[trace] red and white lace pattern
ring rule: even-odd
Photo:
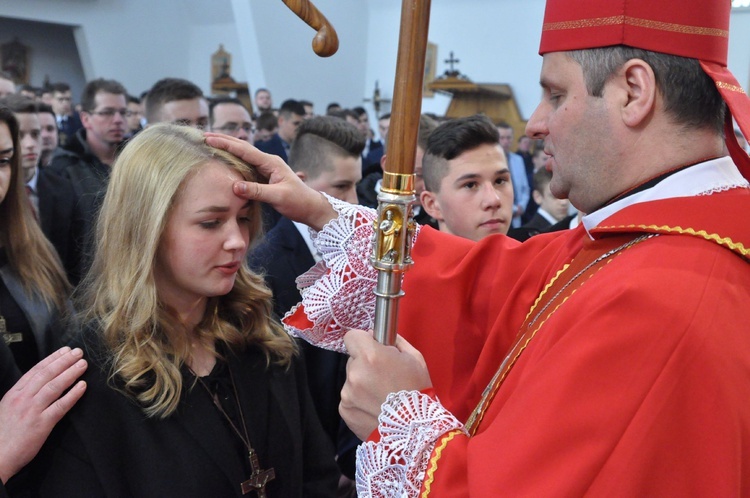
[[[377,273],[370,264],[376,214],[375,210],[342,202],[326,196],[340,216],[330,222],[318,233],[312,231],[312,240],[322,255],[323,260],[296,280],[302,296],[302,302],[285,315],[283,322],[288,332],[317,346],[346,353],[343,337],[348,330],[354,328],[367,330],[373,327]],[[380,441],[363,443],[357,450],[357,491],[360,498],[399,497],[409,498],[418,496],[429,460],[435,445],[442,435],[457,429],[466,433],[461,423],[434,398],[416,391],[403,391],[390,394],[382,407],[378,429],[381,436]],[[291,325],[288,319],[304,311],[307,321],[304,328]],[[413,240],[417,238],[419,227]]]
[[[468,435],[461,423],[436,400],[425,394],[415,391],[401,391],[389,395],[382,407],[378,428],[381,438],[379,442],[366,442],[357,449],[357,468],[356,473],[357,493],[360,498],[418,497],[425,476],[425,472],[435,445],[442,435],[454,430],[460,430]]]
[[[374,321],[375,301],[374,291],[377,279],[377,273],[370,263],[374,232],[373,224],[377,216],[375,209],[354,205],[326,196],[339,216],[330,222],[319,232],[311,231],[313,242],[322,255],[323,260],[296,280],[301,293],[302,302],[286,314],[283,321],[288,333],[301,338],[319,347],[345,353],[343,335],[352,328],[367,330],[372,329]],[[287,322],[288,318],[301,311],[300,304],[312,326],[308,328],[295,327]],[[419,227],[412,241],[417,239]]]

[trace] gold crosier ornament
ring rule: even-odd
[[[412,205],[416,202],[414,168],[422,95],[430,9],[430,0],[402,0],[402,7],[398,51],[388,145],[381,191],[378,197],[377,218],[374,223],[375,241],[371,263],[378,272],[374,331],[375,338],[382,344],[391,344],[395,342],[399,299],[404,295],[401,289],[402,277],[413,263],[410,254],[411,242],[416,226],[413,220]],[[283,0],[286,5],[318,32],[313,43],[315,52],[322,56],[330,56],[337,50],[338,39],[333,28],[323,15],[308,1],[294,0]]]

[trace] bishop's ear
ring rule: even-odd
[[[624,93],[622,112],[623,123],[632,127],[638,126],[654,112],[658,95],[654,72],[650,65],[641,59],[631,59],[624,64],[620,71],[619,83]]]

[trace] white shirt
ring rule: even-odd
[[[310,229],[307,225],[297,222],[293,222],[295,226],[304,240],[308,248],[316,263],[322,260],[322,257],[320,253],[314,245],[312,241],[310,233]]]

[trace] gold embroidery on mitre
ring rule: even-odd
[[[742,87],[724,82],[720,81],[716,81],[716,86],[721,89],[729,90],[730,91],[739,93],[744,94],[746,93],[744,89]]]
[[[563,21],[552,23],[547,23],[543,24],[543,31],[554,30],[579,29],[584,28],[605,26],[622,24],[626,17],[621,15],[619,16],[614,16],[602,18],[583,19],[571,21]]]
[[[624,24],[658,30],[674,32],[685,34],[712,36],[727,38],[729,34],[728,30],[663,22],[621,15],[599,18],[582,19],[571,21],[565,21],[543,24],[543,31],[575,29],[598,27]]]
[[[455,438],[458,435],[462,434],[461,430],[456,429],[447,433],[442,436],[440,444],[433,450],[433,455],[430,459],[425,475],[424,486],[423,485],[424,490],[420,498],[426,498],[429,494],[431,490],[431,485],[434,480],[434,474],[437,469],[437,463],[441,456],[443,450],[451,440]]]
[[[730,237],[723,237],[714,233],[710,234],[704,230],[696,230],[692,228],[685,228],[678,226],[673,227],[664,225],[660,226],[656,225],[621,225],[619,226],[607,226],[597,227],[605,230],[612,229],[619,229],[624,228],[631,229],[635,228],[640,229],[654,231],[661,233],[673,233],[691,235],[716,243],[742,255],[746,257],[750,256],[750,249],[746,248],[742,242],[734,242]]]

